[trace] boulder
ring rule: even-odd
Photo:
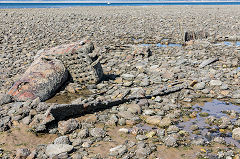
[[[31,65],[22,76],[19,80],[14,83],[14,84],[8,92],[9,95],[13,96],[14,100],[18,101],[22,101],[33,100],[39,97],[41,101],[44,101],[50,98],[57,90],[67,79],[68,75],[67,71],[61,61],[58,60],[45,57],[41,57],[34,61]]]
[[[36,56],[34,57],[34,61],[27,70],[18,81],[15,82],[15,83],[9,91],[8,94],[13,96],[16,101],[20,101],[33,100],[39,97],[42,102],[52,97],[67,79],[69,74],[70,74],[72,81],[80,86],[84,86],[90,84],[95,84],[99,82],[103,77],[103,73],[98,52],[94,50],[94,45],[88,40],[84,41],[78,42],[62,45],[52,48],[48,49],[44,49],[37,52]]]

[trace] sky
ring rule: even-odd
[[[120,1],[125,2],[130,1],[128,2],[135,1],[142,1],[147,2],[147,1],[151,2],[155,2],[168,1],[231,1],[240,2],[240,0],[0,0],[0,2],[3,1],[5,2],[10,1],[67,1],[65,2],[70,1],[87,1],[85,2],[89,1],[93,1],[97,2],[95,1],[103,2],[107,1],[108,2],[113,2],[115,1],[122,2]]]
[[[146,1],[144,2],[148,1],[152,1],[150,2],[157,1],[155,2],[162,1],[231,1],[240,2],[240,0],[0,0],[1,1],[6,1],[4,2],[9,1],[111,1],[109,2],[118,1]]]

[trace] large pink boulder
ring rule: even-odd
[[[8,94],[13,96],[13,98],[17,101],[25,101],[29,99],[31,100],[35,99],[39,97],[41,101],[44,101],[51,97],[56,91],[67,79],[68,74],[67,71],[61,61],[60,61],[56,59],[52,59],[45,57],[41,57],[37,59],[36,59],[26,71],[21,78],[17,81],[15,83],[11,88],[8,93]]]

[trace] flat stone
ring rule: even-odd
[[[221,86],[222,84],[223,83],[219,80],[211,80],[209,84],[212,86]]]
[[[147,138],[147,136],[145,135],[137,135],[136,138],[136,140],[141,141],[148,139]]]
[[[10,103],[12,101],[12,97],[10,95],[6,94],[0,94],[0,106],[4,104]]]
[[[45,152],[49,157],[57,155],[62,153],[69,152],[73,150],[73,146],[72,145],[64,144],[50,144],[46,147],[46,151]]]
[[[198,90],[203,90],[204,89],[206,84],[204,83],[206,82],[201,82],[199,83],[198,83],[193,87]]]
[[[90,132],[91,136],[96,137],[105,137],[106,133],[102,128],[94,128],[90,130]]]
[[[147,117],[146,122],[146,123],[154,125],[156,125],[160,123],[162,119],[162,117],[158,116],[149,116],[151,117]]]
[[[171,147],[176,147],[177,145],[177,141],[174,137],[170,136],[166,137],[166,138],[164,142],[166,146]]]
[[[202,68],[214,62],[218,61],[218,58],[209,58],[211,59],[204,60],[199,66],[199,68]]]
[[[119,132],[122,132],[128,134],[129,132],[130,131],[126,128],[121,128],[120,127]]]
[[[68,136],[61,136],[59,137],[54,140],[54,144],[70,144],[70,140],[69,140]]]
[[[0,118],[0,132],[5,131],[9,129],[11,124],[11,118],[9,116],[5,116],[7,117]]]
[[[120,146],[117,146],[113,148],[110,149],[109,152],[110,150],[110,155],[113,156],[120,156],[120,157],[127,152],[127,146],[123,145],[118,145]]]
[[[135,76],[131,74],[122,74],[121,77],[126,80],[130,80],[128,81],[133,80],[134,80]]]

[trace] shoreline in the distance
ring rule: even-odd
[[[211,1],[212,0],[204,1],[198,1],[200,0],[194,1],[175,1],[177,0],[173,1],[115,1],[107,0],[105,1],[0,1],[0,3],[67,3],[65,4],[70,3],[147,3],[145,4],[150,3],[150,4],[153,3],[157,3],[155,4],[160,3],[199,3],[199,2],[203,3],[207,3],[212,2],[212,3],[216,3],[220,2],[218,3],[235,2],[240,2],[238,1],[232,1],[234,0],[228,1],[215,1],[217,0]]]

